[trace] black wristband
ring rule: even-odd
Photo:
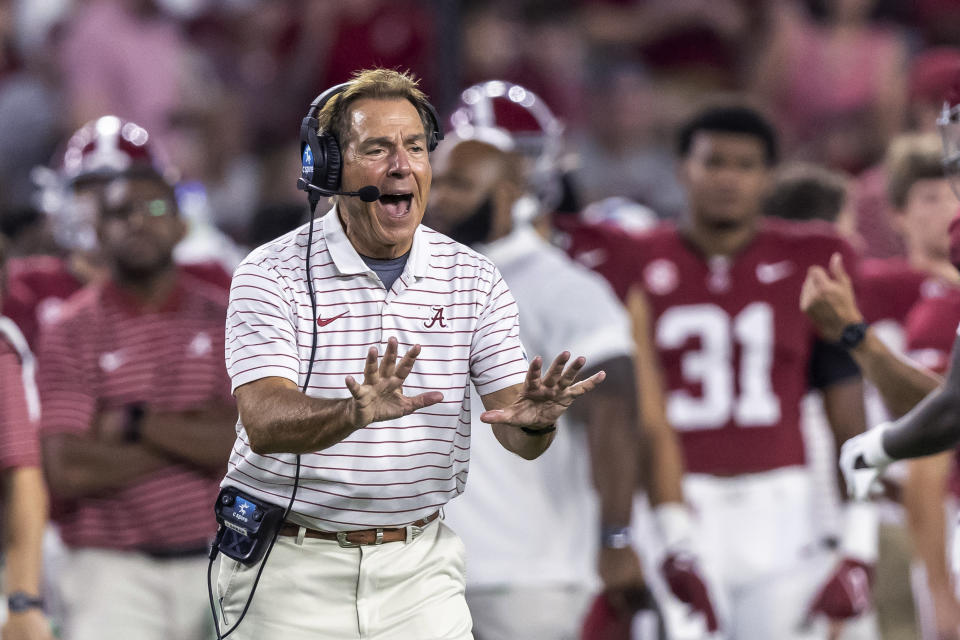
[[[528,435],[533,436],[538,436],[547,434],[556,431],[556,425],[552,425],[542,429],[534,429],[526,427],[520,427],[521,431]]]
[[[146,414],[146,410],[144,404],[139,403],[127,406],[126,419],[123,429],[123,441],[129,443],[138,443],[141,439],[143,422]]]
[[[8,609],[10,613],[21,613],[36,608],[43,608],[43,602],[42,598],[19,591],[9,594],[8,599]]]

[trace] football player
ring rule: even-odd
[[[675,436],[650,412],[641,420],[643,443],[637,446],[633,408],[635,377],[646,394],[657,384],[646,352],[633,359],[634,346],[626,313],[603,281],[573,264],[533,231],[561,204],[563,190],[561,153],[563,128],[540,98],[521,86],[492,80],[466,89],[451,119],[453,134],[440,150],[428,218],[437,229],[479,248],[497,263],[515,295],[522,314],[536,331],[523,338],[526,345],[547,345],[564,336],[587,339],[605,371],[622,371],[608,376],[609,389],[577,411],[549,465],[534,469],[501,457],[481,430],[474,430],[474,446],[484,450],[471,461],[471,491],[449,506],[453,526],[460,524],[470,556],[486,560],[468,575],[468,594],[478,637],[560,638],[570,636],[569,623],[582,615],[582,601],[576,611],[557,611],[551,604],[564,599],[574,605],[585,584],[594,583],[589,566],[595,553],[606,598],[616,605],[610,610],[628,626],[632,610],[649,605],[630,538],[631,500],[637,485],[637,460],[646,456],[647,486],[655,501],[670,560],[664,565],[674,588],[702,625],[716,627],[715,614],[688,547],[693,531],[680,486],[679,451]],[[495,539],[467,539],[480,521],[517,533],[549,524],[557,539],[546,548],[526,550],[522,544],[507,555]],[[582,515],[557,518],[570,511],[581,514],[594,510],[582,492],[590,485],[584,475],[588,458],[600,500],[599,528]],[[565,313],[558,313],[547,302],[560,294],[578,302]],[[652,440],[666,440],[656,448],[665,454],[653,461],[648,458]],[[505,485],[513,486],[510,504],[500,499]],[[554,613],[545,617],[535,611],[537,603]],[[549,497],[559,492],[567,497],[560,503]]]
[[[906,319],[906,349],[916,362],[937,374],[943,374],[949,365],[949,353],[960,314],[960,280],[951,251],[951,236],[948,227],[957,207],[941,163],[939,143],[919,136],[909,136],[895,141],[890,154],[890,197],[907,244],[910,264],[938,279],[925,281],[918,300]],[[917,552],[924,563],[934,619],[926,621],[924,632],[938,638],[960,638],[960,613],[945,555],[944,495],[952,465],[952,455],[945,454],[912,462],[902,499],[908,510]],[[922,397],[937,386],[938,378],[910,366],[891,352],[889,342],[883,340],[884,326],[872,322],[865,334],[864,343],[852,352],[869,380],[875,382],[894,418],[901,416],[917,404]],[[841,323],[869,321],[870,291],[858,291],[862,316],[841,264],[838,260],[830,274],[815,269],[809,274],[804,304],[826,332],[842,330]],[[949,128],[950,113],[944,113],[943,126]],[[887,428],[889,423],[882,423],[880,433]]]
[[[812,324],[796,307],[806,268],[825,263],[835,251],[854,259],[850,245],[820,227],[763,218],[761,204],[779,153],[774,129],[757,111],[738,104],[709,106],[690,119],[677,136],[681,178],[687,193],[690,210],[679,226],[668,224],[638,235],[617,235],[598,227],[581,228],[571,233],[571,252],[575,255],[604,253],[597,267],[629,306],[639,327],[648,316],[648,336],[662,366],[666,395],[662,400],[648,399],[644,412],[662,402],[667,421],[679,434],[686,465],[684,491],[698,517],[698,546],[717,606],[722,638],[827,638],[829,624],[857,616],[869,607],[869,585],[875,553],[875,512],[860,505],[849,505],[837,553],[821,548],[811,512],[813,485],[800,426],[800,401],[810,387],[822,392],[826,413],[838,444],[864,430],[862,386],[857,368],[841,347],[819,340]]]

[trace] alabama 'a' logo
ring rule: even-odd
[[[432,317],[423,323],[426,328],[431,328],[435,325],[438,325],[443,328],[447,327],[443,314],[444,308],[440,306],[433,306],[432,308],[434,312]]]

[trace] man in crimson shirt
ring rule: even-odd
[[[803,225],[763,219],[760,203],[778,154],[771,126],[754,110],[738,106],[715,106],[698,113],[680,132],[681,175],[690,203],[689,214],[679,228],[669,225],[630,237],[595,228],[575,229],[571,236],[571,254],[588,259],[606,276],[640,322],[649,317],[649,339],[659,358],[667,393],[663,401],[668,420],[679,433],[686,465],[685,494],[698,518],[699,550],[725,638],[826,638],[828,626],[821,618],[839,621],[858,615],[869,606],[869,578],[875,551],[875,513],[852,509],[838,554],[818,549],[817,528],[812,525],[812,473],[808,467],[800,427],[800,400],[809,388],[819,388],[838,444],[864,429],[862,386],[856,367],[841,348],[819,341],[810,322],[796,306],[807,266],[826,263],[834,251],[853,257],[851,248],[839,238]]]
[[[40,406],[34,379],[34,359],[21,332],[9,318],[0,315],[0,473],[5,486],[3,512],[5,535],[3,552],[5,557],[3,583],[8,600],[8,616],[1,632],[4,640],[52,640],[50,626],[43,613],[41,576],[42,572],[41,551],[47,512],[47,496],[42,475],[37,427]],[[4,249],[0,241],[0,275],[3,271]]]
[[[97,224],[99,251],[110,275],[105,280],[87,286],[65,303],[58,317],[43,327],[38,354],[43,458],[58,523],[69,555],[60,583],[65,608],[64,625],[68,637],[78,640],[164,639],[205,639],[209,623],[204,584],[208,545],[216,526],[211,509],[233,440],[236,412],[223,362],[226,292],[183,273],[173,264],[172,251],[185,232],[170,185],[157,173],[139,171],[120,175],[105,182]]]

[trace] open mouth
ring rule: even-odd
[[[412,193],[400,193],[396,194],[383,194],[379,199],[382,209],[391,217],[401,217],[407,214],[410,210],[413,196]]]

